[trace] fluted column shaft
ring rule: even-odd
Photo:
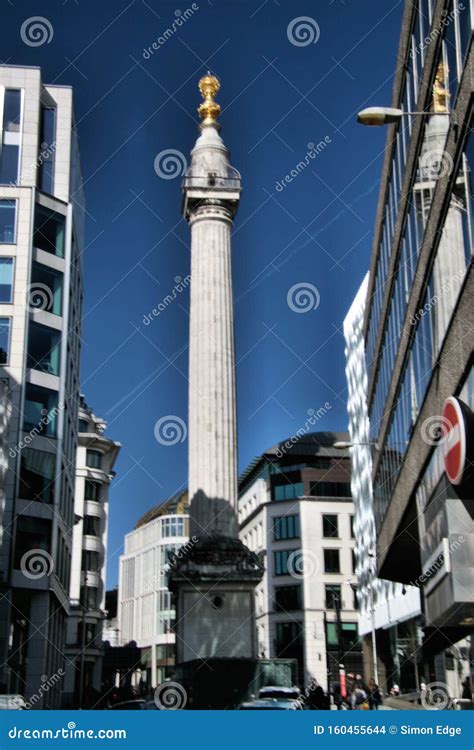
[[[236,509],[237,497],[237,451],[235,385],[235,368],[231,261],[231,213],[225,205],[200,205],[189,217],[191,232],[191,284],[189,386],[189,494],[191,502],[191,534],[200,537],[215,535],[238,537]]]

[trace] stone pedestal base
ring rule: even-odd
[[[178,664],[199,660],[205,661],[211,658],[226,659],[246,659],[255,660],[257,656],[257,645],[255,619],[255,587],[263,575],[263,566],[260,559],[237,539],[225,537],[208,537],[184,548],[182,554],[178,552],[169,577],[169,588],[175,595],[176,617],[176,660]]]

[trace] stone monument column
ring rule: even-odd
[[[200,79],[199,86],[203,101],[198,109],[201,119],[200,134],[192,151],[191,164],[184,181],[182,208],[191,232],[191,279],[189,381],[189,465],[190,541],[177,557],[170,572],[169,585],[176,597],[176,657],[186,684],[195,679],[201,662],[218,661],[213,668],[218,671],[234,670],[234,679],[238,680],[236,660],[254,663],[257,655],[254,603],[254,588],[263,576],[263,567],[258,557],[239,541],[237,510],[237,446],[231,252],[231,232],[241,193],[240,174],[229,164],[229,154],[220,136],[218,118],[220,107],[214,100],[220,86],[218,79],[209,74]]]

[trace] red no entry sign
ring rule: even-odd
[[[443,442],[445,471],[449,480],[453,485],[457,485],[461,484],[466,464],[467,442],[467,421],[465,413],[466,406],[455,397],[448,397],[444,403],[443,412]]]

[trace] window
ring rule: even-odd
[[[13,258],[0,258],[0,303],[12,303],[13,285]]]
[[[100,469],[102,461],[102,455],[99,451],[91,450],[86,450],[86,465],[91,468],[95,468]]]
[[[82,553],[81,567],[82,571],[98,572],[100,568],[100,559],[98,551],[93,551],[83,550]]]
[[[295,499],[304,495],[304,486],[302,482],[298,482],[293,484],[276,485],[273,489],[273,499],[277,501],[284,500]]]
[[[88,431],[89,423],[87,420],[79,419],[78,426],[78,431],[81,433],[87,433]]]
[[[4,365],[8,364],[9,351],[10,333],[10,318],[0,317],[0,365]]]
[[[357,627],[357,623],[347,622],[342,622],[340,628],[340,645],[338,642],[338,632],[337,623],[333,622],[328,622],[326,625],[326,637],[328,647],[336,648],[339,646],[341,650],[346,651],[354,650],[354,646],[359,646],[357,650],[360,650],[360,645]]]
[[[324,565],[326,573],[340,573],[339,551],[338,549],[324,549]]]
[[[352,563],[352,573],[355,574],[356,574],[357,561],[357,557],[355,549],[352,549],[351,551]]]
[[[85,482],[85,499],[91,501],[100,502],[101,486],[99,483],[87,480]]]
[[[21,120],[21,90],[7,90],[6,89],[4,94],[3,109],[3,116],[0,149],[0,184],[16,184],[18,179],[19,155]]]
[[[27,431],[36,430],[41,434],[50,437],[56,437],[58,402],[58,396],[57,392],[27,382],[25,393],[24,418],[23,430]]]
[[[166,518],[162,520],[162,537],[169,537],[184,536],[184,518]]]
[[[276,648],[277,652],[276,656],[279,658],[294,658],[301,659],[303,647],[303,631],[302,624],[297,622],[293,622],[276,623]]]
[[[86,586],[82,586],[80,596],[80,602],[83,607],[87,610],[98,610],[98,589],[92,587]]]
[[[356,587],[352,587],[353,597],[353,608],[354,610],[358,610],[359,608],[358,593],[358,589]]]
[[[28,569],[28,563],[24,556],[34,551],[41,550],[48,553],[51,553],[51,521],[45,519],[28,517],[21,515],[17,517],[16,528],[14,569]],[[31,556],[30,569],[31,574],[35,573],[34,567],[33,556]]]
[[[65,220],[64,216],[46,209],[39,205],[36,205],[35,214],[35,222],[33,243],[35,247],[60,257],[64,257],[64,240]]]
[[[299,515],[291,515],[278,517],[273,519],[273,527],[274,541],[282,540],[300,537],[300,520]]]
[[[318,481],[316,482],[312,482],[310,486],[310,495],[320,497],[344,497],[351,498],[351,487],[350,482],[340,482]]]
[[[338,515],[328,515],[324,514],[323,517],[323,537],[328,538],[336,538],[339,536],[338,529]]]
[[[86,515],[84,518],[83,527],[83,534],[96,537],[101,537],[101,524],[100,519],[95,517]],[[91,570],[91,568],[88,569]]]
[[[326,609],[336,609],[337,603],[341,609],[342,608],[341,591],[341,585],[325,585],[325,603]]]
[[[4,200],[3,198],[0,202],[0,243],[5,244],[14,244],[16,240],[16,200]]]
[[[290,571],[288,567],[288,558],[294,553],[298,551],[293,549],[291,550],[280,550],[274,552],[274,571],[276,576],[285,575],[289,575]]]
[[[22,450],[21,458],[20,479],[20,498],[28,500],[38,500],[45,503],[52,503],[54,495],[55,454],[29,448]]]
[[[354,523],[355,517],[351,513],[350,518],[350,535],[353,540],[355,538],[354,527]]]
[[[39,189],[44,192],[52,194],[54,187],[54,166],[55,144],[56,114],[56,108],[42,107],[41,112],[41,145],[38,159],[39,167]]]
[[[275,607],[276,611],[285,611],[298,610],[302,608],[301,585],[292,585],[290,586],[281,586],[275,587]]]
[[[53,375],[58,376],[60,369],[60,332],[42,325],[30,321],[29,327],[27,367]]]
[[[60,316],[62,315],[62,301],[63,275],[38,263],[33,262],[32,266],[30,291],[29,300],[29,307],[43,310],[54,314]]]

